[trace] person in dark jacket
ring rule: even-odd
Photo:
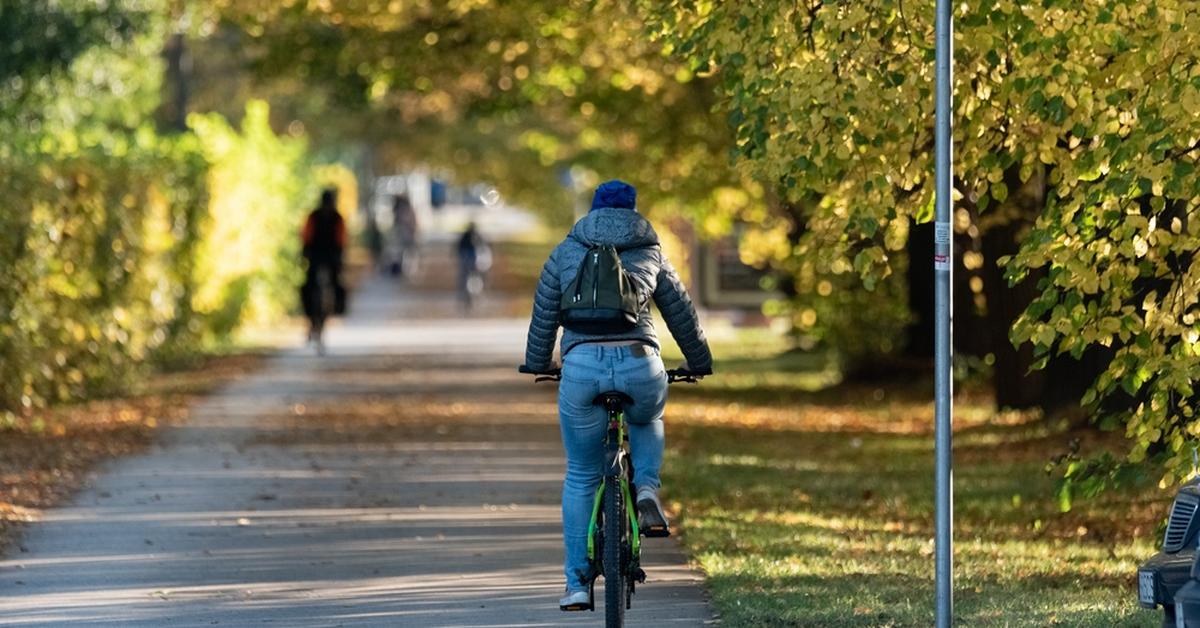
[[[471,222],[460,236],[456,248],[456,255],[459,263],[458,290],[460,304],[464,312],[470,313],[476,301],[482,294],[487,273],[492,264],[491,247],[479,231],[475,223]]]
[[[415,275],[419,261],[417,248],[419,229],[419,223],[415,209],[407,195],[402,194],[395,197],[393,208],[393,221],[390,245],[392,257],[389,269],[392,276],[399,277],[411,277]]]
[[[648,302],[654,301],[686,359],[685,369],[701,374],[711,373],[712,357],[694,307],[674,268],[664,256],[657,235],[649,222],[636,211],[636,189],[622,181],[609,181],[596,188],[590,212],[576,223],[566,238],[553,250],[540,275],[526,347],[526,366],[536,372],[553,370],[553,352],[559,326],[559,310],[563,287],[571,285],[591,245],[614,245],[618,250],[622,265],[631,276],[646,303],[635,326],[627,332],[594,336],[565,329],[561,339],[562,373],[558,401],[561,431],[568,464],[561,498],[565,553],[566,596],[559,601],[562,610],[582,610],[588,606],[587,530],[595,493],[602,479],[605,410],[591,403],[600,392],[622,391],[635,400],[626,412],[637,493],[635,500],[642,527],[668,526],[658,495],[664,440],[662,417],[667,395],[667,378]]]
[[[305,282],[301,289],[302,299],[305,312],[310,321],[309,341],[317,343],[319,350],[323,350],[321,335],[325,318],[335,312],[325,311],[320,279],[322,272],[327,272],[334,292],[335,311],[344,309],[345,289],[341,282],[341,273],[345,248],[347,243],[346,224],[337,209],[336,189],[325,189],[321,195],[319,205],[308,216],[302,231],[302,253],[307,262]]]

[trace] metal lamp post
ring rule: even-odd
[[[953,509],[952,464],[952,333],[952,190],[953,172],[952,149],[952,85],[953,29],[951,0],[936,0],[936,117],[935,121],[936,161],[934,273],[935,272],[935,524],[936,628],[950,628],[953,622],[953,577],[952,523]]]
[[[937,112],[935,136],[937,169],[935,198],[934,249],[935,322],[934,359],[935,381],[934,385],[935,495],[936,506],[935,561],[937,609],[936,628],[949,628],[954,621],[954,552],[953,548],[954,478],[950,461],[950,437],[952,433],[953,390],[950,368],[953,348],[950,332],[953,328],[953,265],[954,259],[952,229],[954,166],[950,125],[954,113],[952,72],[954,63],[954,25],[950,0],[937,0],[936,54],[937,76]]]

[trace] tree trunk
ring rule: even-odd
[[[191,59],[187,49],[185,36],[181,33],[176,33],[169,38],[163,53],[166,63],[166,79],[164,83],[171,93],[164,100],[163,118],[168,128],[178,132],[187,131],[187,118],[189,107],[189,80],[191,72]]]
[[[911,358],[932,359],[934,355],[935,315],[935,276],[930,262],[934,244],[934,222],[911,225],[906,246],[908,265],[906,276],[908,305],[912,320],[905,331],[904,355]]]
[[[1020,284],[1009,286],[996,262],[1002,256],[1014,254],[1019,247],[1017,238],[1027,225],[1017,222],[989,228],[982,236],[982,250],[985,260],[982,274],[987,307],[986,319],[992,353],[995,359],[993,366],[993,382],[997,407],[1002,408],[1028,408],[1040,405],[1047,380],[1045,371],[1028,372],[1034,361],[1032,347],[1028,342],[1014,348],[1008,334],[1014,322],[1038,294],[1036,285],[1041,273],[1033,273]]]
[[[1035,361],[1032,345],[1026,342],[1015,348],[1008,336],[1013,324],[1040,292],[1038,283],[1045,275],[1045,268],[1030,272],[1024,281],[1010,287],[997,263],[998,258],[1017,253],[1022,239],[1044,207],[1046,187],[1044,170],[1037,172],[1026,182],[1019,181],[1015,168],[1006,173],[1005,182],[1013,193],[1006,203],[996,209],[992,224],[986,227],[981,238],[984,261],[983,275],[987,309],[987,317],[994,362],[994,385],[997,407],[1022,409],[1036,407],[1051,411],[1076,402],[1111,358],[1111,352],[1100,350],[1088,351],[1079,361],[1068,355],[1051,357],[1044,369],[1030,371]]]
[[[912,320],[905,332],[904,356],[931,360],[934,356],[935,310],[935,278],[932,262],[934,239],[934,222],[911,225],[906,250],[909,260],[906,278],[909,308]],[[953,280],[953,344],[955,354],[982,358],[992,350],[988,335],[988,322],[982,317],[971,288],[971,278],[979,276],[979,270],[966,269],[964,258],[968,252],[978,252],[979,246],[978,239],[969,234],[955,234],[955,254]]]

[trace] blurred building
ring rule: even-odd
[[[470,222],[474,222],[481,233],[489,240],[502,241],[520,238],[539,229],[540,223],[536,216],[524,209],[508,205],[495,188],[487,184],[455,185],[422,171],[378,177],[375,182],[367,209],[371,218],[385,240],[396,231],[395,204],[397,197],[404,196],[410,204],[415,218],[418,244],[455,241]]]
[[[765,289],[762,282],[768,277],[768,271],[752,267],[741,261],[738,248],[738,233],[734,233],[715,240],[696,244],[693,250],[694,257],[695,289],[702,304],[711,309],[745,309],[759,311],[768,299],[779,298],[779,294]]]

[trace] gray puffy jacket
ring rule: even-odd
[[[547,370],[551,367],[554,343],[559,325],[559,312],[562,286],[571,285],[590,245],[607,243],[618,248],[623,267],[631,274],[642,295],[651,295],[692,370],[707,372],[712,368],[712,357],[693,305],[675,270],[662,253],[658,237],[649,222],[632,209],[602,207],[593,209],[577,222],[567,237],[552,252],[542,271],[536,292],[526,351],[526,365],[533,370]],[[609,335],[588,335],[564,329],[560,351],[564,356],[575,346],[587,342],[637,340],[659,347],[648,304],[640,315],[638,324],[631,331]]]

